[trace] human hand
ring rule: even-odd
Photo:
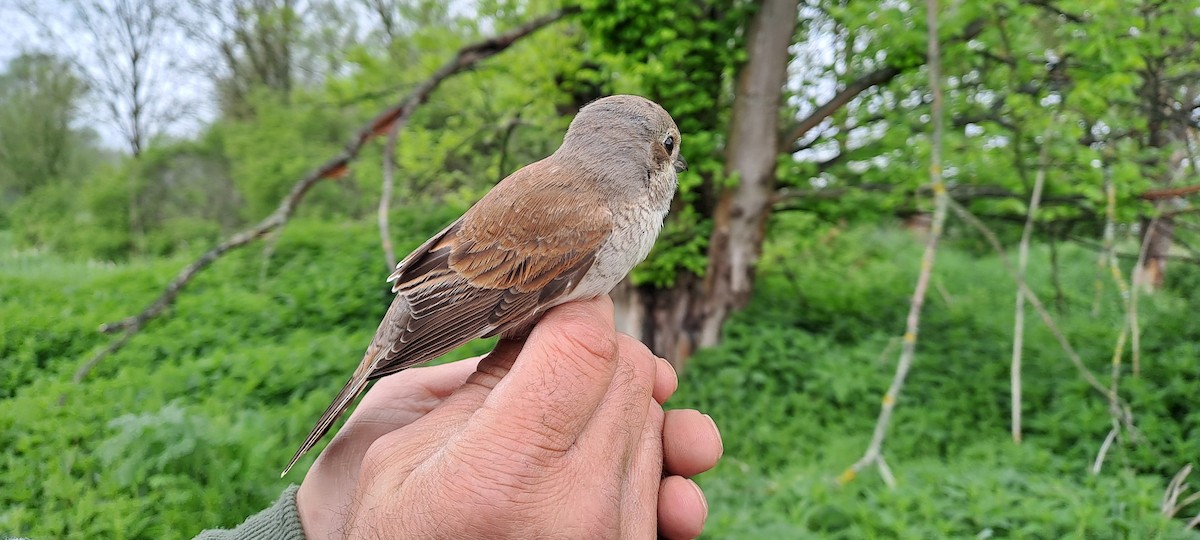
[[[700,489],[688,477],[712,468],[721,454],[721,438],[711,419],[694,410],[663,411],[661,405],[677,388],[674,370],[637,341],[614,331],[611,300],[605,299],[564,305],[549,311],[524,343],[502,340],[488,357],[405,371],[379,381],[309,471],[297,495],[297,505],[308,538],[343,536],[491,538],[515,537],[692,538],[701,533],[708,506]]]

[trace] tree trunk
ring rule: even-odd
[[[613,291],[612,295],[616,308],[616,321],[618,329],[637,338],[648,346],[657,354],[668,359],[678,370],[692,354],[700,341],[700,334],[697,330],[702,328],[704,317],[709,304],[705,299],[702,279],[692,274],[681,272],[674,287],[659,290],[651,286],[634,286],[627,279]]]
[[[760,256],[776,178],[775,170],[780,136],[779,120],[783,86],[786,79],[789,50],[799,17],[797,0],[764,0],[749,27],[747,43],[748,59],[738,75],[726,149],[726,175],[738,178],[738,185],[721,191],[712,212],[713,228],[708,249],[708,267],[703,278],[681,271],[672,287],[660,289],[623,284],[613,297],[620,303],[620,329],[640,339],[679,368],[697,348],[714,345],[719,341],[721,328],[731,312],[744,306],[750,298],[757,260]]]
[[[1165,282],[1168,256],[1174,241],[1174,221],[1170,211],[1174,201],[1170,199],[1156,204],[1160,216],[1156,221],[1144,216],[1141,220],[1142,237],[1141,241],[1147,243],[1145,258],[1142,265],[1140,283],[1146,292],[1151,292],[1162,288]],[[1187,154],[1183,148],[1176,148],[1167,159],[1167,168],[1159,184],[1168,188],[1183,176]],[[1171,142],[1177,145],[1186,143],[1186,135],[1177,129],[1170,130]]]
[[[1156,221],[1143,217],[1141,221],[1142,225],[1142,241],[1147,242],[1145,259],[1141,271],[1140,284],[1146,292],[1151,292],[1162,288],[1165,279],[1168,255],[1173,242],[1174,226],[1172,215],[1163,215]]]

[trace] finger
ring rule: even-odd
[[[370,390],[353,412],[345,425],[331,441],[310,470],[345,478],[357,478],[357,468],[368,447],[383,435],[416,421],[438,405],[454,389],[463,385],[469,375],[475,371],[480,358],[473,358],[442,365],[408,370],[382,379]]]
[[[613,474],[618,475],[627,468],[631,454],[641,440],[641,436],[647,417],[646,403],[651,402],[658,369],[658,359],[642,344],[631,337],[622,335],[618,338],[619,358],[612,382],[605,397],[578,443],[578,447],[600,466],[606,463],[618,468]]]
[[[479,361],[475,371],[468,376],[463,384],[450,395],[435,414],[451,424],[461,424],[480,407],[491,391],[511,369],[523,347],[525,341],[519,340],[500,339],[493,350]]]
[[[723,444],[719,430],[712,418],[693,409],[680,409],[666,412],[663,429],[663,441],[664,467],[667,473],[687,477],[693,476],[709,470],[715,466],[723,453]]]
[[[654,399],[661,405],[674,394],[678,387],[678,376],[673,366],[665,359],[656,357],[657,363],[653,389]],[[623,354],[650,356],[655,356],[646,345],[635,338],[626,334],[619,334],[618,339],[618,347]]]
[[[664,414],[660,404],[651,400],[646,400],[646,419],[641,431],[640,442],[635,448],[630,458],[630,463],[622,469],[625,472],[621,489],[621,510],[620,514],[622,538],[652,538],[656,536],[657,524],[657,506],[663,469],[662,446],[662,430]]]
[[[370,444],[365,457],[369,463],[364,466],[368,469],[386,468],[393,472],[393,476],[402,477],[415,467],[425,461],[430,454],[442,448],[450,437],[462,431],[463,426],[478,409],[492,387],[510,369],[522,346],[521,341],[501,340],[491,352],[476,362],[476,369],[465,377],[464,381],[432,411],[412,423],[410,429],[383,434]],[[360,474],[375,474],[372,469]]]
[[[373,443],[382,436],[419,419],[455,389],[462,385],[478,364],[479,357],[437,366],[412,369],[380,380],[363,399],[344,426],[327,446],[307,473],[297,496],[300,500],[331,501],[347,501],[359,478],[359,472],[365,454]],[[346,510],[340,502],[333,505],[301,505],[310,513],[306,517],[310,523],[329,525],[333,530],[319,532],[316,536],[323,537],[334,533],[342,518],[319,519],[312,512],[326,516],[344,516]]]
[[[697,484],[691,480],[680,476],[668,476],[662,480],[659,492],[658,509],[658,519],[659,535],[668,540],[696,538],[702,533],[708,512],[708,506],[705,496]]]
[[[678,378],[677,373],[672,365],[666,360],[662,358],[657,358],[657,370],[653,392],[654,399],[661,405],[667,401],[675,392],[678,388]]]
[[[608,391],[617,367],[617,340],[613,320],[613,307],[610,299],[602,297],[594,300],[566,304],[553,309],[535,326],[511,367],[494,385],[479,409],[464,426],[460,441],[506,441],[504,451],[517,453],[512,460],[523,456],[549,458],[560,456],[573,447]]]
[[[479,357],[436,366],[413,368],[379,380],[366,395],[334,439],[320,456],[320,460],[345,461],[348,469],[343,469],[342,473],[350,474],[349,479],[358,477],[358,465],[369,446],[387,434],[420,419],[442,403],[453,391],[463,385],[479,364]]]
[[[475,372],[483,357],[476,357],[440,365],[410,369],[379,379],[351,415],[348,425],[356,420],[374,422],[390,423],[394,425],[393,429],[406,425],[434,409],[456,390],[464,385],[470,375]]]

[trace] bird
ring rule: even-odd
[[[654,101],[636,95],[612,95],[585,104],[571,122],[557,151],[516,171],[498,183],[459,218],[402,259],[388,278],[395,296],[360,363],[294,455],[281,477],[329,431],[371,381],[439,357],[470,340],[489,337],[518,338],[525,335],[546,311],[559,304],[607,295],[651,250],[672,203],[680,174],[688,169],[680,152],[681,134],[670,114]]]

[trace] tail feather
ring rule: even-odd
[[[364,389],[369,378],[357,371],[341,390],[324,412],[310,433],[281,474],[281,478],[286,475],[302,456],[308,452],[330,429],[333,424],[347,411],[356,398]]]

